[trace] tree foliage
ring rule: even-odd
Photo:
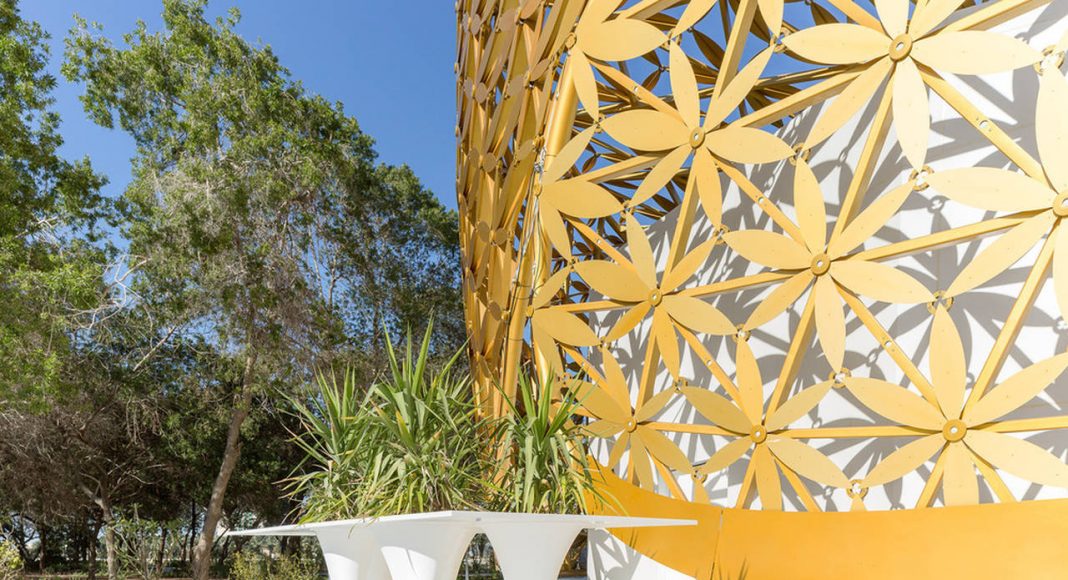
[[[134,216],[125,230],[133,253],[147,259],[144,278],[156,299],[172,304],[175,316],[218,336],[218,342],[235,351],[250,347],[263,356],[280,351],[273,364],[304,363],[329,347],[362,346],[385,324],[394,331],[438,308],[456,336],[456,221],[406,168],[376,164],[373,142],[339,104],[311,95],[283,69],[270,47],[253,47],[235,32],[238,12],[212,23],[205,18],[203,1],[165,0],[163,33],[150,33],[142,22],[127,38],[128,47],[120,48],[92,32],[84,20],[69,40],[64,73],[87,86],[82,99],[91,118],[104,127],[119,127],[133,136],[138,148],[133,181],[125,195]]]
[[[57,81],[45,71],[48,58],[47,37],[38,24],[21,19],[15,0],[0,0],[0,405],[27,403],[42,405],[62,387],[61,372],[63,356],[79,314],[92,310],[100,297],[105,254],[98,244],[98,223],[109,215],[109,206],[98,192],[104,181],[85,160],[70,162],[58,155],[62,140],[51,94]]]
[[[44,72],[49,57],[40,26],[20,19],[15,0],[0,0],[0,328],[0,509],[12,518],[0,521],[0,533],[12,537],[23,559],[42,569],[55,562],[81,563],[92,577],[100,538],[114,578],[135,552],[137,566],[162,572],[163,562],[149,562],[147,537],[159,542],[157,554],[200,555],[197,576],[230,557],[233,543],[213,537],[220,524],[279,523],[295,506],[278,484],[298,462],[299,449],[287,442],[298,421],[278,409],[291,398],[305,398],[316,369],[349,364],[363,387],[390,367],[384,339],[435,316],[439,329],[428,349],[431,356],[456,353],[465,335],[460,302],[456,214],[444,208],[407,167],[379,163],[372,140],[341,106],[311,93],[284,68],[270,47],[249,43],[236,32],[239,14],[209,21],[203,0],[164,0],[161,31],[140,23],[117,44],[92,25],[80,19],[66,40],[63,77],[82,86],[84,111],[96,124],[129,134],[136,146],[128,188],[115,200],[99,194],[105,180],[87,162],[61,159],[59,117],[49,109],[56,80]],[[138,521],[134,549],[122,522]],[[108,281],[122,277],[121,295]]]

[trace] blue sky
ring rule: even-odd
[[[453,2],[445,0],[405,0],[402,11],[394,0],[210,0],[209,14],[220,15],[236,5],[243,15],[238,29],[249,41],[271,45],[285,67],[312,92],[345,104],[346,112],[356,118],[364,131],[376,139],[381,161],[393,164],[407,163],[448,207],[455,208],[454,173],[455,86],[453,72],[455,49],[455,20]],[[71,159],[88,155],[96,168],[111,179],[107,194],[120,195],[129,179],[129,160],[134,152],[132,141],[120,132],[95,127],[85,116],[78,99],[82,87],[65,82],[59,72],[65,35],[72,25],[74,12],[103,25],[105,34],[117,42],[141,18],[153,31],[161,28],[160,0],[21,0],[22,16],[39,22],[52,36],[52,72],[59,82],[55,108],[63,118],[64,155]]]

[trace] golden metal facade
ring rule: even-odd
[[[1035,46],[988,29],[1052,0],[689,0],[459,0],[458,7],[458,187],[467,318],[477,387],[488,412],[501,412],[500,392],[512,393],[518,362],[530,359],[541,375],[574,377],[590,419],[589,432],[610,442],[604,463],[630,485],[658,492],[686,505],[710,502],[701,481],[734,465],[746,466],[736,507],[780,511],[787,492],[804,511],[821,511],[814,489],[844,489],[859,513],[869,490],[922,470],[926,482],[915,508],[1020,501],[1003,481],[1004,473],[1047,486],[1068,487],[1068,468],[1062,459],[1016,434],[1068,428],[1068,415],[1003,419],[1041,394],[1068,366],[1068,353],[1045,358],[1006,378],[1001,370],[1039,291],[1051,284],[1063,316],[1068,313],[1068,232],[1060,229],[1068,210],[1068,84],[1062,68],[1068,33],[1054,46]],[[1037,76],[1035,147],[1022,146],[946,77],[977,78],[1013,70]],[[953,302],[1016,265],[1028,273],[988,352],[967,352],[951,312]],[[1002,168],[961,168],[933,171],[926,166],[931,135],[931,98],[942,100],[1002,157]],[[984,219],[894,242],[876,236],[907,202],[935,195],[987,212]],[[808,163],[809,155],[869,107],[872,112],[836,206],[827,207],[827,195]],[[893,264],[895,260],[981,239],[994,238],[945,288],[934,288]],[[884,304],[927,304],[930,368],[920,368],[875,313]],[[832,389],[841,389],[884,421],[870,425],[797,428],[797,420],[812,413]],[[867,332],[908,380],[897,385],[846,366],[847,344],[854,332]],[[903,442],[872,466],[839,466],[811,442],[873,439]],[[759,365],[748,340],[795,304],[801,305],[773,374]],[[884,148],[896,145],[913,172],[907,183],[884,191],[871,188]],[[678,433],[721,437],[726,443],[697,465],[673,441]],[[638,376],[627,377],[617,359],[616,342],[635,333],[642,335]],[[774,197],[750,178],[754,167],[775,166],[779,178],[792,181],[792,196]],[[730,186],[760,219],[728,224],[724,192]],[[792,117],[818,107],[811,129],[790,143],[779,136]],[[715,304],[761,290],[743,317],[728,316]],[[797,372],[806,357],[820,360],[828,379],[801,385]],[[661,410],[682,400],[701,420],[660,422]],[[722,259],[742,260],[751,265],[740,276],[704,276]],[[661,221],[673,227],[664,256],[654,251],[647,233]],[[711,381],[700,385],[682,358],[699,360]],[[985,356],[981,372],[969,378],[965,360]],[[671,384],[657,382],[666,369]]]

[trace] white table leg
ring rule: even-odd
[[[390,580],[388,569],[377,544],[371,534],[365,528],[354,528],[352,529],[334,529],[318,531],[316,535],[324,555],[330,580]]]
[[[378,522],[369,528],[377,542],[393,580],[455,580],[463,557],[475,533],[475,526],[465,522],[422,522],[416,525],[405,523]]]
[[[576,536],[585,527],[579,524],[569,523],[486,523],[483,528],[493,548],[505,580],[556,580],[565,557]]]

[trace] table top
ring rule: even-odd
[[[499,524],[569,524],[580,525],[585,528],[621,528],[687,526],[697,525],[697,520],[681,519],[569,514],[541,514],[471,511],[439,511],[432,512],[320,522],[231,531],[225,535],[244,536],[314,536],[316,532],[340,528],[361,527],[384,524],[415,523],[425,524],[446,523],[469,523],[481,526]]]

